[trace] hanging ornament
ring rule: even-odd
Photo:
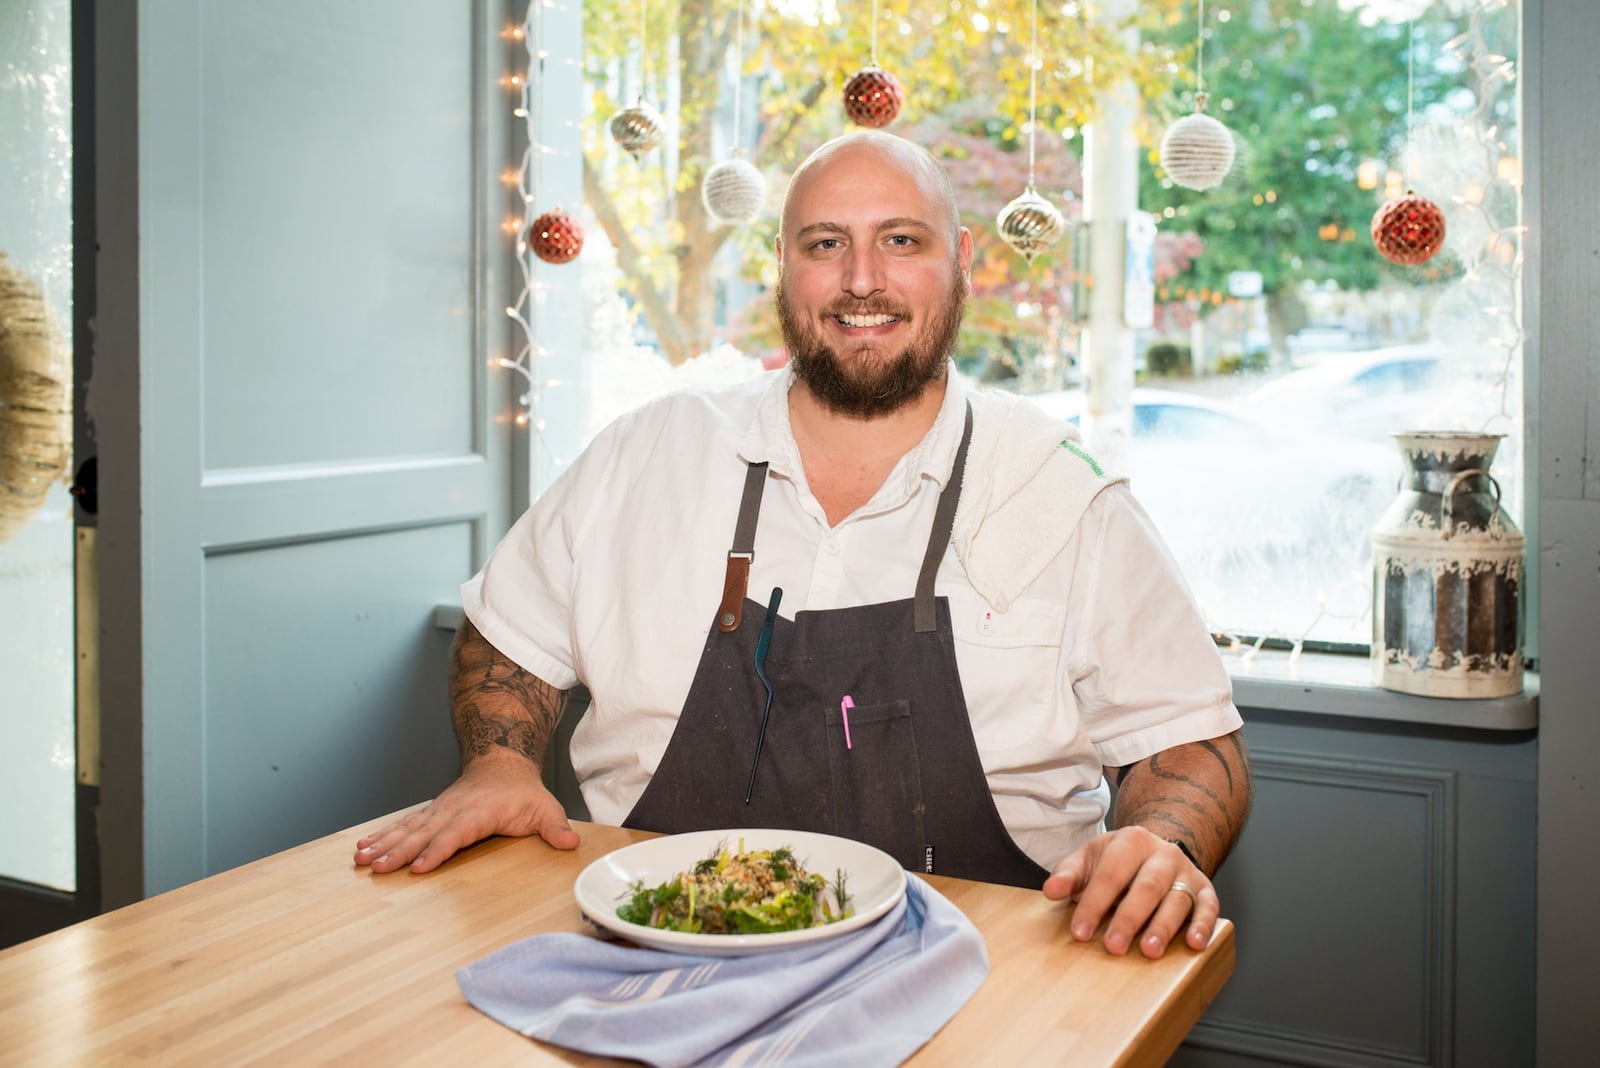
[[[621,110],[610,119],[609,128],[613,140],[637,160],[645,153],[659,145],[664,135],[664,122],[661,115],[641,96],[634,106]]]
[[[844,108],[851,121],[863,127],[878,128],[888,125],[897,117],[903,102],[902,85],[896,77],[879,66],[877,51],[878,3],[874,0],[872,14],[870,58],[869,65],[852,76],[844,86]]]
[[[565,264],[576,258],[583,247],[584,234],[576,218],[558,208],[552,211],[541,214],[531,224],[527,237],[528,246],[540,259],[553,264]]]
[[[1210,189],[1220,184],[1229,172],[1235,159],[1236,147],[1232,132],[1222,123],[1204,113],[1210,96],[1204,89],[1203,60],[1205,9],[1204,0],[1198,0],[1195,111],[1173,123],[1164,134],[1160,147],[1160,162],[1167,175],[1178,185],[1195,190]]]
[[[902,104],[902,88],[896,76],[873,65],[861,70],[850,78],[844,88],[844,108],[851,121],[863,127],[877,128],[889,125],[897,116]]]
[[[1442,211],[1434,202],[1407,189],[1405,196],[1389,200],[1377,209],[1371,223],[1371,235],[1377,251],[1390,262],[1404,266],[1416,266],[1428,261],[1442,248],[1445,235],[1445,219]],[[1408,75],[1407,136],[1403,172],[1409,172],[1413,115],[1414,73],[1414,18],[1408,28]]]
[[[1048,200],[1036,192],[1031,182],[1025,191],[1005,206],[997,217],[997,224],[1001,238],[1030,264],[1033,258],[1060,239],[1065,229],[1065,221],[1060,211]]]
[[[1427,262],[1442,248],[1446,230],[1444,214],[1433,201],[1408,191],[1408,195],[1388,201],[1379,207],[1372,220],[1371,233],[1375,247],[1384,258],[1397,265],[1414,266]]]
[[[616,113],[609,121],[609,132],[614,141],[638,161],[642,155],[660,144],[664,136],[664,121],[660,113],[645,101],[642,88],[635,104]],[[647,0],[640,0],[640,85],[649,85],[647,58],[649,53],[648,40],[648,11]]]
[[[1036,191],[1034,179],[1037,102],[1036,98],[1038,62],[1037,55],[1037,0],[1033,0],[1029,59],[1030,75],[1030,106],[1028,130],[1029,172],[1025,191],[1006,205],[997,216],[997,227],[1002,239],[1030,265],[1034,257],[1060,239],[1065,229],[1065,220],[1056,206]]]
[[[764,175],[752,164],[736,156],[712,166],[707,172],[701,187],[702,201],[713,222],[723,225],[752,222],[759,216],[765,204],[767,185]],[[744,5],[740,0],[735,48],[736,53],[733,114],[733,137],[737,144],[741,128],[741,90],[743,62]]]
[[[1233,135],[1224,124],[1203,113],[1208,95],[1202,92],[1196,94],[1196,112],[1179,119],[1170,126],[1163,137],[1160,148],[1160,161],[1168,176],[1177,184],[1195,190],[1210,189],[1220,184],[1232,167],[1236,151]]]
[[[741,158],[733,158],[718,163],[708,170],[701,188],[703,205],[717,224],[748,223],[758,218],[765,203],[767,185],[765,177],[754,165]]]

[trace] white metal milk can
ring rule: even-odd
[[[1454,432],[1413,432],[1393,434],[1405,465],[1400,493],[1373,529],[1373,616],[1372,657],[1374,684],[1390,690],[1435,697],[1486,698],[1520,693],[1523,682],[1521,589],[1525,562],[1525,538],[1501,506],[1500,487],[1488,471],[1503,435]]]

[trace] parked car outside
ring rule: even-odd
[[[1431,346],[1401,346],[1358,352],[1327,354],[1259,387],[1240,402],[1241,411],[1264,424],[1388,443],[1393,432],[1436,427],[1423,426],[1438,418],[1432,411],[1448,384],[1445,365],[1437,349]]]
[[[1220,402],[1177,391],[1137,387],[1133,391],[1132,441],[1123,472],[1176,556],[1214,628],[1259,633],[1275,620],[1289,631],[1315,614],[1320,600],[1334,613],[1358,618],[1367,610],[1371,528],[1396,493],[1400,469],[1399,453],[1392,448],[1321,432],[1303,433],[1269,425]],[[1075,425],[1080,422],[1085,394],[1075,390],[1030,396],[1045,411]],[[1360,634],[1335,640],[1367,641]]]

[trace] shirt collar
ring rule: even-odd
[[[967,393],[952,362],[947,365],[946,388],[942,403],[933,425],[921,440],[903,457],[889,477],[889,483],[901,478],[905,496],[914,493],[920,480],[927,477],[942,490],[950,476],[964,427]],[[772,374],[770,381],[759,397],[756,408],[739,445],[739,456],[747,463],[768,462],[773,473],[799,481],[802,468],[790,423],[787,396],[795,381],[792,369],[786,365]]]

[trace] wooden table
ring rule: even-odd
[[[585,930],[570,890],[578,873],[595,857],[650,835],[607,826],[577,824],[583,842],[574,852],[555,851],[536,839],[485,841],[428,875],[375,875],[351,862],[355,841],[367,828],[343,831],[0,952],[0,1065],[287,1065],[592,1064],[605,1063],[525,1039],[467,1005],[454,982],[454,970],[512,942],[540,932]],[[917,1065],[1017,1064],[1138,1065],[1163,1063],[1232,973],[1234,961],[1233,927],[1225,921],[1203,953],[1175,945],[1161,961],[1109,957],[1098,943],[1077,944],[1066,934],[1070,908],[1032,891],[934,876],[928,880],[967,914],[986,938],[992,972],[976,995],[912,1060]]]

